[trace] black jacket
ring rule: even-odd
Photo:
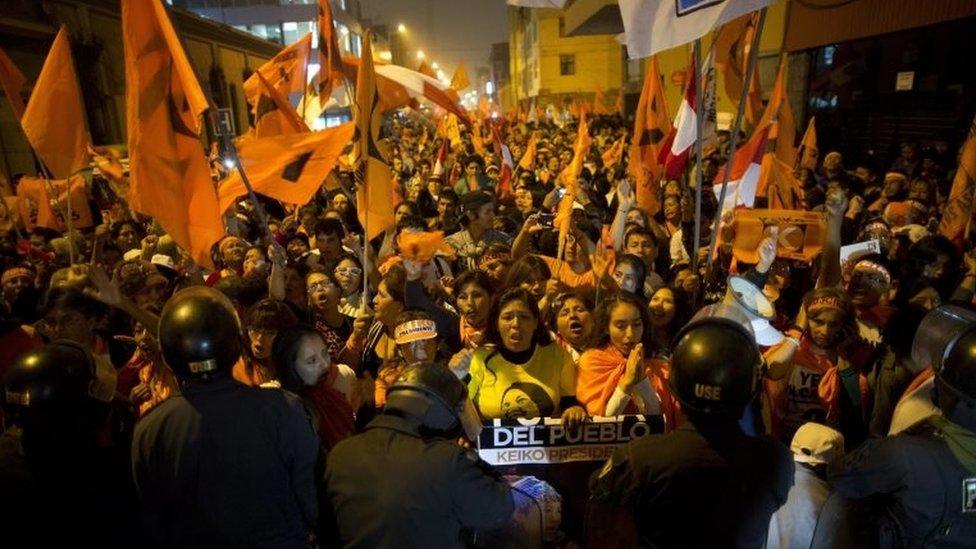
[[[319,443],[300,400],[286,391],[246,387],[227,377],[206,383],[192,382],[183,386],[183,394],[169,398],[142,418],[136,426],[132,449],[133,473],[142,504],[144,522],[157,542],[169,546],[223,545],[277,547],[305,547],[318,515],[314,478],[314,467],[319,454]]]
[[[428,548],[461,547],[461,528],[490,530],[506,524],[513,513],[513,500],[508,485],[491,474],[473,451],[467,451],[451,441],[439,438],[425,439],[419,434],[417,422],[384,413],[373,420],[364,433],[342,441],[330,452],[326,470],[327,491],[337,522],[342,544],[346,547],[419,547]]]

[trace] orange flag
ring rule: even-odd
[[[635,115],[635,122],[629,158],[628,171],[636,180],[636,199],[638,207],[650,215],[656,214],[660,208],[660,201],[658,189],[664,167],[658,162],[659,154],[665,138],[673,126],[666,102],[657,57],[653,55],[648,62],[645,79]]]
[[[253,137],[260,138],[309,132],[309,129],[298,113],[281,93],[273,87],[260,73],[256,73],[262,85],[261,94],[255,107]]]
[[[617,96],[613,107],[614,111],[622,117],[624,116],[623,91],[622,88]]]
[[[397,238],[400,255],[405,259],[422,263],[429,261],[436,255],[442,255],[454,258],[456,254],[453,248],[444,241],[444,235],[443,231],[427,232],[416,232],[404,231]]]
[[[321,104],[325,104],[335,86],[343,82],[343,66],[335,30],[331,8],[329,0],[318,0],[318,30],[319,36],[318,40],[319,62],[320,68],[318,74],[318,92]]]
[[[18,120],[23,116],[25,106],[21,95],[21,91],[26,82],[26,78],[18,68],[2,49],[0,49],[0,87],[2,87],[13,112]]]
[[[534,169],[535,159],[537,153],[538,143],[540,132],[536,131],[531,135],[525,151],[519,162],[519,165],[522,169],[530,171]]]
[[[722,26],[717,33],[713,48],[716,68],[722,73],[727,96],[734,103],[738,102],[744,83],[748,59],[758,20],[758,13],[754,12],[737,18]],[[762,99],[758,76],[758,70],[754,70],[749,89],[745,111],[745,120],[754,126],[762,111]]]
[[[769,141],[772,145],[771,153],[782,162],[788,166],[794,166],[796,162],[795,133],[795,124],[786,88],[786,57],[783,56],[771,96],[762,117],[756,125],[756,131],[770,124]],[[775,170],[770,169],[762,169],[756,192],[760,195],[765,195],[771,178],[775,177]],[[764,161],[764,168],[773,166]]]
[[[476,153],[484,158],[486,151],[481,133],[482,129],[481,123],[476,119],[471,122],[473,122],[473,126],[471,129],[471,136],[472,144]]]
[[[425,61],[421,61],[416,71],[435,79],[437,78],[436,74],[429,65]]]
[[[453,74],[450,87],[457,92],[459,92],[467,88],[470,84],[464,64],[463,62],[458,64],[458,66]]]
[[[817,145],[817,140],[815,122],[815,118],[811,116],[807,127],[802,137],[797,157],[800,167],[812,170],[815,170],[818,164],[819,157],[819,153]]]
[[[130,192],[132,209],[155,218],[179,246],[187,250],[196,263],[212,269],[211,248],[224,234],[217,193],[211,177],[206,154],[200,140],[201,116],[209,105],[177,35],[160,0],[122,0],[122,26],[125,60],[128,147],[130,160]]]
[[[962,237],[973,215],[974,197],[974,190],[976,190],[976,118],[974,118],[965,142],[946,206],[939,228],[941,234],[952,240],[956,240]]]
[[[625,144],[625,136],[622,135],[617,141],[612,144],[612,146],[603,153],[602,158],[604,167],[608,167],[617,165],[620,162]]]
[[[285,203],[303,205],[309,202],[335,167],[345,146],[352,140],[355,129],[353,122],[316,132],[308,132],[242,140],[238,148],[239,159],[255,192],[260,193]],[[233,205],[236,200],[248,193],[236,170],[219,185],[220,212],[224,212]]]
[[[604,104],[605,98],[602,88],[597,87],[594,97],[592,111],[593,114],[598,115],[605,115],[609,114],[609,112]]]
[[[392,173],[385,160],[385,153],[381,150],[380,135],[383,109],[377,89],[370,42],[371,33],[367,31],[363,38],[362,60],[358,72],[356,90],[356,134],[354,138],[353,157],[357,166],[357,177],[362,179],[357,184],[357,211],[360,222],[366,230],[367,239],[371,239],[394,225],[393,196],[391,185]]]
[[[242,86],[246,100],[252,106],[256,104],[261,96],[263,88],[260,81],[260,77],[266,79],[270,86],[285,96],[293,92],[302,92],[306,90],[307,69],[312,43],[312,34],[308,33],[299,40],[280,51],[276,56],[252,73]]]
[[[574,153],[570,162],[562,171],[559,175],[559,180],[568,190],[573,189],[573,195],[578,184],[578,178],[580,174],[591,144],[592,140],[589,134],[589,125],[584,112],[580,120],[578,128],[578,134],[574,144]]]
[[[43,227],[62,232],[68,230],[64,220],[68,210],[69,198],[74,229],[91,227],[93,223],[91,211],[88,205],[84,179],[79,174],[67,180],[48,180],[30,177],[23,177],[18,186],[18,207],[20,215],[28,231],[38,227]]]
[[[21,120],[21,124],[34,151],[54,176],[59,179],[66,179],[88,165],[87,150],[90,143],[85,117],[85,110],[72,57],[66,26],[62,25],[49,52]]]

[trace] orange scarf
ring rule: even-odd
[[[657,358],[645,359],[645,373],[660,401],[660,408],[665,420],[665,431],[669,432],[673,430],[682,422],[684,417],[679,404],[672,394],[669,382],[670,372],[670,364],[668,360]]]
[[[818,394],[822,403],[827,410],[826,421],[828,425],[837,425],[839,421],[840,403],[840,396],[844,390],[838,367],[834,366],[826,372],[820,381],[818,389]],[[866,376],[860,373],[858,375],[860,398],[861,420],[866,423],[870,410],[868,410],[870,389]]]
[[[469,323],[464,317],[461,317],[459,329],[461,341],[466,349],[473,349],[478,347],[481,345],[484,338],[485,328],[476,328]]]

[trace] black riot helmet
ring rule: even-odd
[[[749,320],[740,312],[726,305],[716,304],[704,308],[678,333],[674,341],[671,363],[670,383],[675,396],[685,411],[692,415],[723,416],[738,420],[757,391],[761,374],[762,359],[750,328]]]
[[[913,343],[912,358],[923,367],[930,366],[935,370],[935,400],[947,419],[969,430],[976,430],[976,312],[953,305],[946,305],[938,308],[927,314],[920,324]]]
[[[178,378],[207,380],[226,374],[240,357],[242,350],[241,324],[237,312],[229,299],[216,289],[203,286],[193,286],[177,293],[166,303],[161,315],[159,325],[159,341],[165,363],[170,367]]]
[[[22,427],[40,422],[49,423],[80,415],[93,401],[91,390],[95,375],[94,361],[90,353],[77,344],[69,341],[57,341],[23,353],[12,362],[3,381],[3,408],[6,415],[14,423]]]
[[[456,437],[463,431],[468,438],[474,440],[481,429],[481,424],[476,411],[468,398],[466,386],[449,370],[443,365],[427,362],[421,362],[408,367],[387,390],[386,410],[415,419],[421,424],[424,430],[432,434],[448,437]]]

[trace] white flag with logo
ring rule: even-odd
[[[619,0],[620,9],[625,31],[625,41],[630,59],[637,59],[647,57],[658,52],[691,42],[703,36],[713,29],[748,12],[759,10],[772,4],[773,0]]]

